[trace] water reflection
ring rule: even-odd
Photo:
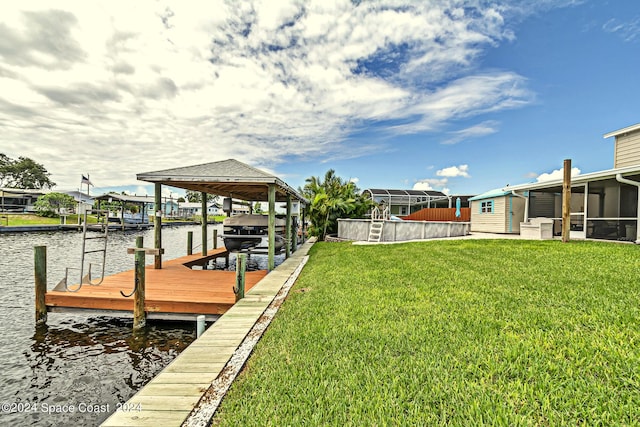
[[[28,402],[39,407],[37,411],[26,413],[3,414],[2,423],[6,425],[97,425],[109,416],[118,402],[124,402],[152,378],[194,340],[195,332],[185,330],[185,323],[153,323],[136,332],[132,332],[132,321],[100,317],[85,319],[68,319],[55,326],[37,326],[32,337],[30,350],[23,353],[31,372],[28,393],[22,390],[15,397],[17,402]],[[84,404],[110,409],[100,414],[79,412],[47,413],[50,408],[74,407],[78,409]]]

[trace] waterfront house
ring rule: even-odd
[[[570,237],[615,240],[640,241],[639,229],[640,215],[639,203],[640,197],[640,123],[605,134],[603,138],[615,137],[614,150],[614,169],[578,175],[571,178],[570,222]],[[521,221],[527,224],[532,220],[544,218],[552,222],[552,235],[560,236],[562,228],[562,195],[563,179],[555,179],[506,187],[472,198],[472,231],[516,232],[516,225]],[[515,198],[524,199],[524,209],[513,209],[510,221],[512,231],[505,225],[505,231],[498,231],[502,226],[486,224],[493,219],[490,211],[499,212],[508,216],[506,205],[510,202],[516,202]]]

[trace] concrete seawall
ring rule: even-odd
[[[403,241],[435,238],[463,236],[470,233],[470,222],[445,222],[423,221],[384,221],[382,237],[381,241],[386,242]],[[368,238],[371,221],[364,219],[338,219],[338,238],[357,241],[366,241]]]

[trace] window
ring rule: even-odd
[[[491,201],[485,201],[481,202],[480,212],[483,213],[493,213],[494,211],[494,205],[493,200],[489,200]]]

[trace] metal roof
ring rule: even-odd
[[[482,200],[490,198],[501,197],[506,195],[511,194],[511,190],[506,188],[504,189],[494,189],[473,197],[469,198],[468,201],[473,201]]]
[[[127,203],[147,203],[152,204],[155,202],[155,198],[152,196],[138,196],[126,195],[114,193],[107,193],[93,198],[96,200],[101,200],[105,201],[110,199],[120,201]]]
[[[617,136],[623,134],[635,131],[640,129],[640,124],[637,124],[630,126],[611,132],[608,133],[603,136],[605,139],[613,136]]]
[[[374,196],[414,196],[423,197],[425,196],[433,198],[436,197],[441,197],[446,198],[447,196],[443,193],[438,191],[428,190],[408,190],[386,189],[366,189],[363,191],[368,191]]]
[[[276,185],[276,201],[281,202],[286,201],[287,194],[304,203],[309,203],[304,197],[280,179],[275,176],[233,159],[228,160],[137,174],[138,180],[156,183],[184,189],[252,201],[262,201],[268,199],[268,187],[271,183]]]

